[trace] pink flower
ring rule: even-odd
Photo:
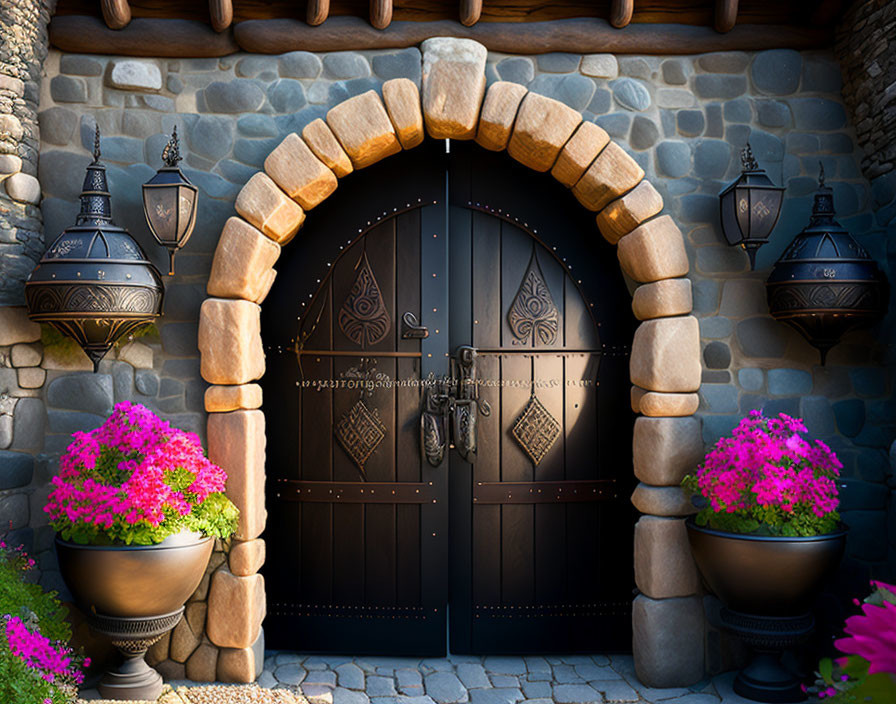
[[[81,669],[74,660],[72,650],[63,643],[53,643],[36,630],[30,631],[20,618],[6,615],[5,634],[10,652],[17,657],[39,677],[48,682],[55,682],[58,677],[69,679],[80,685],[84,678]]]
[[[859,655],[869,662],[869,675],[881,672],[896,674],[896,604],[885,600],[880,607],[867,602],[862,605],[862,614],[857,614],[846,619],[844,631],[850,636],[836,640],[834,646],[843,653]],[[882,583],[878,586],[892,592],[896,592],[896,587]]]

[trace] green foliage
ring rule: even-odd
[[[715,512],[709,507],[702,508],[695,516],[696,523],[701,526],[707,526],[715,530],[744,534],[786,537],[808,537],[835,532],[839,526],[839,512],[833,511],[820,518],[808,511],[801,513],[786,513],[777,507],[763,507],[758,505],[747,509],[743,509],[730,513]]]
[[[830,658],[825,658],[820,662],[815,685],[808,689],[809,693],[818,694],[824,693],[822,701],[832,704],[878,704],[896,702],[896,676],[890,673],[882,672],[868,675],[869,662],[858,655],[849,655],[844,665],[838,664]]]

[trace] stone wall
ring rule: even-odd
[[[819,161],[823,162],[841,220],[894,279],[887,239],[872,214],[874,195],[860,169],[862,156],[840,96],[840,70],[831,53],[780,51],[675,58],[554,54],[535,57],[488,55],[487,81],[508,80],[564,102],[604,128],[642,167],[685,236],[704,363],[700,402],[703,442],[712,443],[752,407],[804,416],[812,433],[828,441],[844,460],[843,510],[851,531],[848,567],[859,585],[868,573],[892,579],[896,553],[896,527],[891,520],[887,545],[887,503],[893,504],[887,450],[896,430],[892,372],[885,364],[892,349],[892,326],[853,334],[831,352],[827,367],[819,367],[817,352],[793,331],[769,318],[762,285],[771,265],[807,221]],[[168,281],[159,342],[133,343],[103,362],[98,380],[43,351],[49,381],[40,391],[9,387],[34,398],[13,408],[11,447],[36,455],[39,472],[23,493],[31,495],[31,524],[46,585],[59,586],[39,500],[68,432],[97,425],[110,399],[133,398],[204,437],[203,394],[197,342],[199,313],[218,239],[238,192],[281,141],[350,96],[381,88],[383,81],[402,76],[421,83],[421,54],[410,50],[315,55],[299,51],[281,56],[236,55],[222,59],[141,60],[49,53],[40,102],[42,208],[49,240],[74,221],[81,180],[97,121],[103,130],[103,161],[107,163],[115,220],[128,228],[161,269],[166,253],[154,244],[143,221],[140,187],[159,167],[161,149],[175,123],[183,136],[184,170],[201,191],[197,229],[177,263],[177,275]],[[745,253],[725,246],[718,222],[718,191],[741,170],[736,155],[747,139],[774,181],[788,186],[784,209],[771,243],[759,252],[756,272],[749,271]],[[221,661],[243,672],[259,666],[263,635],[250,623],[238,637],[202,635],[204,593],[198,594],[182,632],[154,648],[153,655],[172,675],[223,676]],[[654,628],[672,633],[683,613],[700,614],[692,565],[686,565],[662,594],[652,594],[651,575],[642,571],[638,586],[671,608],[650,612]],[[639,551],[683,551],[683,531],[661,531],[664,519],[650,517],[636,528]],[[222,589],[221,611],[256,596],[226,586],[238,569],[219,552],[214,564]],[[669,513],[665,493],[643,491],[633,500],[644,513]],[[45,445],[30,429],[48,427]]]

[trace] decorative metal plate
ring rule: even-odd
[[[519,289],[508,312],[508,321],[512,334],[521,342],[528,344],[532,339],[532,344],[550,345],[556,341],[559,330],[559,313],[539,266],[534,250],[531,259]]]
[[[374,345],[385,338],[391,327],[391,323],[382,294],[369,263],[365,252],[359,262],[360,269],[351,290],[339,310],[338,319],[339,326],[347,338],[364,348]]]
[[[513,426],[512,433],[523,449],[536,465],[540,463],[555,442],[561,431],[561,425],[550,413],[538,399],[533,396],[522,413]]]
[[[340,444],[358,467],[362,476],[366,479],[364,465],[374,451],[385,438],[386,428],[379,418],[377,409],[370,411],[360,399],[340,420],[335,429],[335,435]]]

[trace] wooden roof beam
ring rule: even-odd
[[[610,12],[610,24],[615,28],[620,29],[628,26],[632,19],[634,4],[634,0],[612,0]]]
[[[330,6],[329,0],[308,0],[307,7],[306,21],[308,25],[317,26],[321,24],[328,18]]]
[[[739,0],[716,0],[714,26],[716,30],[721,33],[726,33],[730,31],[735,27],[737,20]]]
[[[231,25],[233,20],[233,9],[232,0],[209,0],[209,11],[212,28],[217,32],[223,31]]]
[[[482,0],[460,0],[460,20],[463,25],[467,26],[471,26],[477,23],[480,18],[482,10]]]
[[[372,26],[381,30],[386,28],[392,23],[393,9],[393,4],[392,0],[370,0],[370,21]]]
[[[106,24],[110,29],[118,30],[127,26],[131,21],[131,10],[129,6],[128,0],[101,0],[101,8],[103,17]]]

